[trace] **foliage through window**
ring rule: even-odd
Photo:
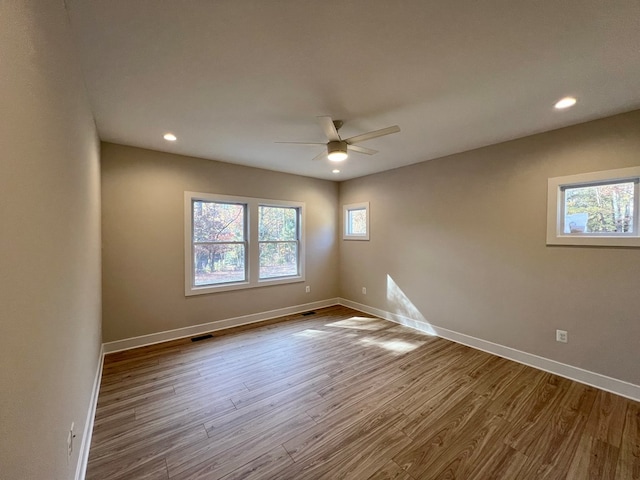
[[[266,206],[260,205],[259,210],[259,243],[260,271],[259,278],[269,278],[298,275],[298,208]]]
[[[554,178],[549,179],[548,194],[547,243],[564,245],[635,246],[640,246],[640,236],[638,230],[638,214],[640,167],[629,168]]]
[[[359,209],[348,210],[348,218],[347,223],[348,227],[348,234],[353,235],[366,235],[367,231],[366,226],[366,209],[363,208]]]
[[[246,206],[241,204],[234,204],[198,200],[193,202],[193,239],[194,285],[198,286],[234,282],[246,281],[246,231],[245,226]]]
[[[369,240],[369,202],[362,202],[364,203],[351,204],[345,205],[343,209],[344,225],[344,229],[343,238],[353,240]]]
[[[302,218],[304,205],[300,203],[185,192],[185,295],[258,286],[264,284],[285,283],[304,280]]]
[[[624,182],[599,185],[568,187],[564,187],[564,234],[575,234],[590,233],[594,234],[609,233],[632,233],[634,229],[633,217],[634,209],[634,194],[635,186],[634,182]]]

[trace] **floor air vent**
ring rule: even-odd
[[[208,339],[213,337],[214,336],[210,334],[206,334],[206,335],[199,336],[191,338],[191,342],[195,342]]]

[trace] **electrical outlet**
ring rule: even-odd
[[[568,342],[568,332],[563,330],[556,330],[556,340],[557,342],[566,343]]]
[[[366,287],[362,287],[362,294],[366,295],[367,294],[367,290]]]
[[[310,293],[311,289],[310,290],[310,286],[306,286],[305,288],[305,292],[308,293]]]

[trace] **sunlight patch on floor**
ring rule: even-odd
[[[385,321],[375,318],[355,316],[354,317],[336,322],[330,323],[325,326],[329,326],[359,330],[375,331],[383,329],[388,327],[388,325]]]
[[[386,333],[405,334],[409,331],[411,335],[423,336],[428,337],[432,337],[435,335],[421,330],[411,329],[410,330],[404,325],[398,325],[388,329],[384,332]]]
[[[375,346],[380,347],[395,353],[402,354],[410,352],[424,344],[426,342],[410,342],[402,339],[380,340],[365,338],[358,341],[365,346]]]
[[[311,338],[315,338],[330,335],[330,332],[325,331],[321,330],[310,329],[306,329],[306,330],[292,334],[292,336],[306,337]]]

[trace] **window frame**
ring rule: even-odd
[[[640,189],[640,167],[625,168],[558,177],[548,178],[547,207],[547,236],[546,241],[547,245],[600,246],[629,247],[640,247],[640,227],[639,223]],[[614,184],[614,183],[634,182],[633,218],[634,232],[628,233],[619,233],[615,232],[605,233],[576,233],[570,234],[564,233],[563,223],[564,215],[565,194],[566,188],[575,188]]]
[[[300,227],[300,209],[295,206],[267,203],[261,202],[258,206],[258,220],[260,220],[260,216],[259,212],[261,207],[270,208],[284,208],[297,210],[296,235],[296,240],[260,240],[259,235],[259,224],[258,227],[258,266],[257,264],[258,272],[258,279],[260,282],[287,278],[291,278],[291,275],[276,277],[260,277],[260,246],[266,244],[290,244],[294,243],[296,247],[297,264],[298,276],[300,273],[300,258],[301,244],[300,240],[301,236]]]
[[[343,240],[351,240],[366,241],[370,240],[370,206],[369,202],[360,202],[358,203],[347,204],[343,205]],[[349,212],[358,210],[365,210],[366,232],[364,235],[350,233]]]
[[[242,202],[230,201],[222,201],[220,200],[212,201],[199,198],[191,200],[191,242],[192,282],[193,288],[199,288],[218,285],[231,285],[245,283],[248,279],[248,241],[248,209],[246,204]],[[196,245],[242,245],[244,248],[244,279],[242,280],[206,285],[195,285],[195,275],[193,263],[194,253]],[[196,201],[208,202],[223,205],[234,205],[242,207],[243,224],[242,235],[244,240],[238,241],[228,241],[218,242],[214,241],[202,242],[195,241],[193,233],[193,214],[194,210],[193,206]]]
[[[184,278],[185,296],[189,296],[236,290],[301,282],[305,282],[305,236],[304,231],[305,203],[293,201],[236,196],[184,191]],[[245,262],[246,280],[242,281],[200,286],[195,286],[195,271],[193,257],[194,252],[193,231],[193,201],[202,201],[245,205]],[[259,206],[297,208],[298,275],[293,276],[259,278]]]

